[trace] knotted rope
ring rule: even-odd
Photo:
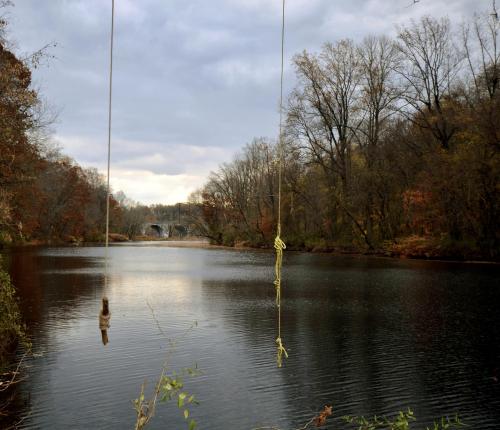
[[[284,40],[285,18],[285,0],[282,0],[282,18],[281,41],[281,68],[280,91],[280,106],[279,129],[278,156],[278,212],[277,231],[274,243],[274,247],[276,251],[275,274],[276,304],[278,311],[278,337],[276,338],[277,350],[277,363],[278,367],[282,367],[282,361],[283,353],[287,359],[288,355],[281,338],[281,275],[283,251],[286,247],[285,243],[281,238],[281,199],[282,177],[282,168],[283,150],[282,133],[283,127],[282,123],[283,111],[283,82],[284,60]]]
[[[277,348],[277,361],[278,367],[282,367],[282,359],[283,353],[287,359],[289,355],[283,345],[281,337],[281,274],[283,251],[286,247],[286,245],[280,237],[280,233],[281,227],[278,223],[277,231],[277,235],[274,242],[274,247],[276,251],[275,276],[275,280],[274,283],[276,291],[276,305],[278,309],[278,336],[276,340]]]

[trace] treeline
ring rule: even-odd
[[[83,168],[73,160],[61,153],[51,140],[50,126],[53,121],[39,94],[32,86],[32,69],[38,67],[49,55],[45,48],[24,58],[19,58],[10,48],[11,44],[5,37],[6,21],[0,16],[0,245],[11,243],[32,243],[87,242],[104,241],[107,191],[105,178],[94,168]],[[131,239],[154,231],[144,231],[146,223],[167,223],[173,226],[172,233],[179,236],[181,232],[194,232],[189,220],[198,207],[185,204],[145,206],[131,200],[121,191],[110,196],[110,232],[114,233],[112,238]],[[0,9],[7,4],[0,4]]]
[[[370,36],[358,44],[348,39],[326,44],[318,54],[304,51],[293,58],[298,83],[288,98],[283,146],[282,235],[290,247],[302,249],[348,249],[385,250],[392,253],[433,256],[499,258],[500,182],[499,150],[500,146],[500,25],[495,15],[476,16],[458,29],[453,29],[448,19],[423,18],[400,27],[396,38]],[[202,208],[203,216],[198,220],[200,229],[215,242],[230,245],[241,242],[256,246],[272,245],[277,220],[278,144],[260,137],[247,145],[237,157],[211,174],[205,186],[190,198]]]
[[[101,178],[94,169],[83,169],[70,159],[49,148],[45,133],[47,125],[46,116],[39,96],[31,85],[31,67],[36,67],[43,53],[37,53],[25,59],[20,59],[7,48],[8,44],[3,37],[0,41],[0,242],[8,242],[21,240],[58,239],[73,237],[97,237],[103,232],[101,227],[106,194]]]
[[[31,87],[31,67],[36,67],[44,52],[39,52],[25,59],[20,59],[7,48],[7,43],[3,37],[0,41],[0,243],[38,240],[42,241],[77,240],[97,240],[103,236],[106,205],[106,187],[102,178],[95,169],[84,169],[75,162],[61,154],[50,145],[47,136],[47,116],[38,93]],[[117,208],[116,201],[112,198],[111,207],[114,212]]]
[[[357,45],[349,39],[325,44],[319,53],[303,52],[293,58],[298,83],[287,99],[285,128],[281,142],[283,157],[282,220],[284,237],[290,248],[327,250],[332,249],[372,250],[428,256],[499,258],[500,180],[499,151],[500,143],[500,80],[499,21],[494,15],[477,16],[459,29],[453,29],[448,20],[427,17],[399,28],[396,39],[370,36]],[[4,20],[0,24],[0,243],[23,241],[103,241],[107,192],[103,178],[95,169],[85,169],[49,146],[46,130],[49,123],[39,96],[31,84],[31,70],[43,57],[43,51],[20,60],[3,37]],[[111,231],[132,238],[143,235],[145,223],[182,224],[220,244],[270,246],[276,229],[279,144],[261,137],[245,147],[242,153],[210,175],[205,186],[191,196],[190,204],[145,206],[130,201],[122,192],[111,198]]]
[[[104,241],[107,190],[105,179],[95,168],[82,168],[73,160],[64,155],[51,143],[50,134],[51,119],[38,93],[33,89],[31,81],[31,69],[39,65],[45,54],[43,50],[24,58],[18,58],[9,48],[9,42],[3,37],[6,21],[0,20],[0,244],[34,242],[46,243],[96,241]],[[110,232],[120,233],[127,239],[143,234],[144,224],[148,222],[177,222],[186,224],[189,211],[186,205],[167,206],[163,205],[144,206],[130,200],[121,191],[110,197]]]

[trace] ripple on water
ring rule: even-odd
[[[345,414],[387,414],[411,406],[424,427],[435,417],[458,412],[472,428],[495,429],[500,421],[500,388],[491,378],[500,365],[500,300],[499,267],[288,253],[285,259],[282,336],[291,356],[280,370],[275,365],[276,318],[273,285],[273,253],[124,245],[111,248],[108,284],[104,289],[103,248],[55,248],[17,251],[10,256],[12,275],[21,295],[23,309],[38,356],[29,360],[29,378],[19,387],[27,403],[19,405],[18,417],[26,417],[21,428],[130,428],[135,417],[131,402],[138,394],[145,380],[150,391],[167,357],[170,370],[197,365],[204,372],[194,379],[186,378],[186,390],[195,393],[202,403],[191,411],[203,429],[247,429],[260,425],[277,425],[292,429],[304,424],[325,404],[333,404],[336,417]],[[150,428],[183,428],[183,419],[175,405],[161,405]],[[101,295],[108,295],[112,314],[108,345],[103,347],[97,321]],[[172,352],[167,338],[178,340]],[[199,325],[188,330],[195,320]]]

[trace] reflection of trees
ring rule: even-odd
[[[379,314],[385,311],[378,306],[376,292],[371,292],[367,281],[348,292],[340,284],[337,288],[330,282],[315,284],[316,289],[302,289],[300,280],[288,280],[284,301],[282,324],[285,344],[291,354],[282,373],[284,391],[294,425],[305,422],[311,413],[326,403],[333,403],[337,411],[353,412],[358,411],[378,413],[387,409],[386,398],[393,390],[403,393],[408,369],[404,366],[386,367],[387,361],[399,359],[397,339],[391,340],[391,322]],[[224,313],[228,327],[246,334],[243,338],[252,348],[267,350],[267,359],[270,367],[274,367],[274,346],[272,342],[276,333],[276,324],[272,288],[263,294],[260,285],[238,284],[236,289],[233,282],[226,289],[226,301],[239,303],[252,301],[252,294],[257,303],[268,302],[261,313],[252,309],[242,313],[240,304],[234,316]],[[388,348],[387,358],[383,348]],[[251,308],[259,305],[249,304]],[[227,309],[234,310],[230,304]]]
[[[410,405],[422,420],[443,414],[462,413],[469,423],[499,420],[498,386],[487,378],[499,357],[500,316],[496,310],[500,302],[500,292],[494,283],[499,269],[493,266],[468,266],[437,263],[286,253],[283,298],[283,339],[291,354],[281,370],[275,364],[276,317],[272,279],[272,253],[207,250],[170,250],[166,260],[165,253],[120,255],[119,261],[128,268],[120,275],[115,262],[112,285],[118,285],[121,297],[137,298],[128,289],[147,288],[161,323],[174,332],[187,321],[198,320],[200,325],[180,348],[180,353],[173,363],[178,368],[197,360],[205,375],[193,382],[195,392],[201,396],[200,415],[210,420],[210,428],[226,428],[228,423],[239,423],[238,428],[250,428],[258,420],[263,424],[278,424],[283,428],[294,428],[305,422],[326,403],[333,403],[336,417],[345,413],[368,414],[390,413]],[[10,266],[22,298],[23,312],[29,324],[36,327],[36,342],[46,345],[54,341],[54,320],[79,318],[95,305],[95,335],[98,343],[97,314],[99,299],[102,295],[102,259],[89,257],[96,249],[68,249],[58,252],[25,249],[11,253]],[[128,341],[129,331],[122,326],[122,340],[129,354],[134,351],[141,357],[134,365],[150,370],[157,367],[158,342],[155,337],[137,347]],[[137,335],[156,330],[147,309],[138,315],[148,328],[137,327]],[[35,388],[47,374],[35,373],[26,383]],[[121,336],[115,331],[113,335],[113,348]],[[127,309],[137,311],[138,303],[132,302]]]
[[[13,251],[9,256],[9,271],[20,297],[21,310],[29,331],[33,326],[46,323],[48,315],[57,319],[64,318],[65,320],[75,318],[78,314],[77,309],[85,306],[89,301],[101,296],[103,284],[102,263],[101,258],[81,256],[69,248],[67,253],[62,253],[58,255],[48,254],[36,249],[22,249]]]
[[[415,343],[416,356],[423,381],[424,397],[429,398],[439,395],[439,401],[427,406],[434,415],[442,415],[458,409],[461,415],[474,427],[474,421],[484,426],[487,419],[496,424],[500,418],[500,398],[496,392],[499,387],[494,384],[492,377],[496,368],[500,367],[500,316],[498,309],[500,302],[500,292],[496,285],[498,277],[498,268],[493,266],[479,266],[475,265],[461,266],[451,263],[434,263],[430,269],[424,270],[419,278],[411,279],[401,304],[410,319],[411,336]]]
[[[483,275],[477,270],[470,274],[462,267],[428,263],[296,255],[288,255],[283,295],[282,329],[284,342],[291,355],[279,372],[287,406],[286,414],[294,425],[302,423],[317,409],[332,402],[337,416],[346,413],[371,414],[392,413],[401,408],[413,407],[423,423],[443,414],[470,412],[474,406],[472,421],[482,415],[498,415],[499,401],[491,402],[494,393],[485,389],[484,374],[499,357],[500,315],[492,309],[499,304],[500,291],[493,289],[493,275]],[[249,349],[265,351],[265,362],[261,354],[255,354],[253,366],[270,375],[274,373],[274,340],[276,329],[273,288],[271,282],[240,280],[233,278],[204,281],[201,289],[208,298],[202,302],[223,318],[225,328],[230,332],[238,333]],[[487,294],[470,292],[474,285],[489,288]],[[452,272],[457,269],[466,273],[463,279]],[[488,311],[486,318],[481,314]]]
[[[95,296],[102,294],[103,282],[101,270],[102,263],[101,259],[86,257],[78,254],[78,251],[69,248],[57,255],[35,248],[12,249],[6,256],[7,265],[14,285],[20,298],[20,307],[23,318],[27,326],[28,335],[32,338],[34,353],[42,353],[53,350],[53,331],[54,320],[65,324],[79,317],[79,310],[87,306],[89,301],[93,301]],[[18,388],[21,395],[16,396],[10,408],[16,422],[26,415],[31,407],[30,392],[41,383],[40,378],[48,377],[31,370],[27,380],[22,382]],[[30,366],[41,366],[36,359]],[[96,312],[96,333],[98,328]]]

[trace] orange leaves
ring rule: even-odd
[[[313,422],[316,427],[320,427],[326,424],[327,419],[333,414],[333,408],[334,407],[325,405],[323,410],[313,419]]]

